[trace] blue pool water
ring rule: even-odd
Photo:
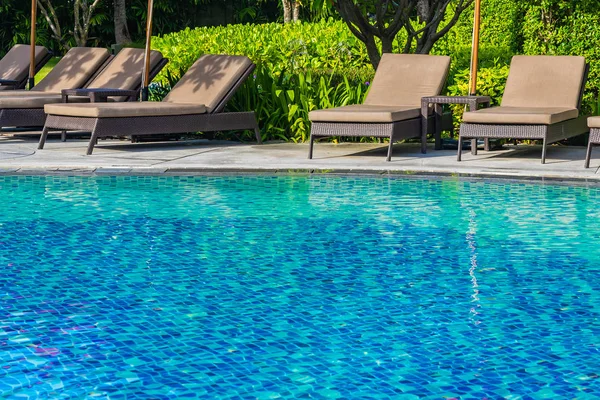
[[[240,177],[0,177],[0,267],[0,395],[10,398],[174,399],[179,398],[265,399],[284,398],[455,399],[591,399],[600,397],[600,190],[596,188],[477,181],[319,177]]]

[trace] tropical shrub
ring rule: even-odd
[[[509,70],[508,64],[498,62],[497,64],[491,67],[483,67],[478,70],[477,90],[477,94],[481,95],[490,96],[492,101],[492,105],[500,105],[501,100]],[[447,89],[447,94],[451,96],[460,96],[469,92],[469,68],[456,70],[451,72]],[[453,107],[453,114],[455,125],[459,124],[462,114],[465,110],[464,106],[457,105]]]
[[[206,53],[240,55],[248,55],[258,66],[244,86],[237,92],[228,105],[229,110],[255,110],[262,130],[263,138],[298,141],[307,141],[310,130],[308,113],[312,110],[362,102],[373,74],[365,49],[342,22],[330,20],[316,23],[244,25],[191,29],[153,39],[153,47],[163,53],[171,61],[156,80],[163,86],[169,86],[175,83],[200,55]],[[252,135],[248,133],[243,139],[251,139]]]

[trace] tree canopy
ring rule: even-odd
[[[364,1],[350,0],[334,0],[334,6],[351,31],[366,45],[369,56],[373,65],[377,67],[382,53],[392,52],[393,42],[402,29],[406,30],[405,42],[401,47],[405,53],[412,52],[426,54],[430,52],[436,42],[448,32],[458,21],[461,14],[472,5],[473,0],[368,0]],[[380,41],[381,47],[379,47],[376,39]]]

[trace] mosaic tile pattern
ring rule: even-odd
[[[94,399],[180,399],[190,398],[255,399],[297,398],[442,399],[587,399],[600,398],[600,190],[596,188],[483,182],[322,177],[0,177],[0,266],[0,396],[11,398]]]

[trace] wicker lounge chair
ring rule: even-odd
[[[600,117],[590,117],[588,120],[588,126],[590,129],[590,133],[585,163],[585,168],[589,168],[590,164],[592,150],[593,146],[600,145]]]
[[[46,102],[61,102],[61,90],[67,88],[75,88],[82,87],[94,77],[99,70],[104,67],[111,57],[107,50],[102,48],[72,48],[43,79],[32,90],[24,91],[8,91],[0,92],[0,129],[4,127],[24,127],[43,126],[45,119],[43,107]]]
[[[40,84],[30,91],[18,93],[14,96],[0,95],[0,128],[11,126],[25,127],[44,126],[46,115],[43,108],[47,104],[60,103],[65,100],[61,92],[65,90],[85,87],[84,92],[94,89],[98,90],[88,95],[78,96],[67,96],[69,102],[86,102],[101,97],[100,93],[109,94],[105,89],[110,89],[114,91],[128,91],[131,98],[137,97],[141,83],[141,73],[144,61],[144,49],[124,49],[115,57],[109,56],[105,49],[78,48],[70,50],[51,72]],[[163,57],[160,52],[152,51],[150,61],[152,79],[169,61]],[[102,100],[121,101],[127,100],[129,97],[117,96],[109,98],[105,96]],[[77,68],[75,76],[70,72],[74,62],[83,62],[84,66]],[[68,57],[67,64],[61,67],[60,63]],[[73,55],[74,50],[78,51]]]
[[[541,161],[545,164],[547,145],[564,139],[582,134],[588,131],[585,116],[580,116],[581,104],[589,67],[582,56],[514,56],[512,62],[501,106],[465,113],[461,124],[457,160],[461,161],[462,141],[467,139],[490,138],[498,138],[536,140],[543,140],[542,157]],[[477,149],[474,145],[472,149],[473,154],[477,154]]]
[[[0,60],[0,91],[24,89],[27,81],[30,63],[30,45],[17,44],[10,49],[8,53]],[[35,51],[35,69],[36,73],[50,60],[51,55],[45,47],[40,46],[36,46]]]
[[[24,90],[6,91],[0,92],[0,98],[23,96],[36,97],[48,95],[60,95],[62,89],[67,88],[82,87],[96,76],[110,61],[112,57],[106,49],[102,48],[75,47],[68,51],[47,75],[30,90]]]
[[[421,101],[422,97],[439,95],[445,84],[450,64],[450,58],[445,56],[394,54],[384,54],[380,62],[366,99],[362,105],[353,105],[310,112],[309,117],[312,123],[309,153],[309,159],[312,159],[315,138],[337,136],[389,138],[387,161],[391,161],[393,142],[410,138],[421,137],[422,151],[426,152],[426,136],[422,134]],[[435,130],[434,118],[430,115],[431,121],[427,126]]]
[[[232,130],[253,130],[259,143],[261,138],[254,112],[223,112],[226,103],[254,70],[255,66],[246,56],[204,55],[198,59],[174,87],[162,102],[132,102],[120,104],[101,103],[89,104],[52,104],[45,107],[48,117],[39,144],[39,149],[43,149],[49,129],[90,130],[92,134],[87,150],[89,156],[92,152],[98,138],[110,136],[159,135],[190,132]]]

